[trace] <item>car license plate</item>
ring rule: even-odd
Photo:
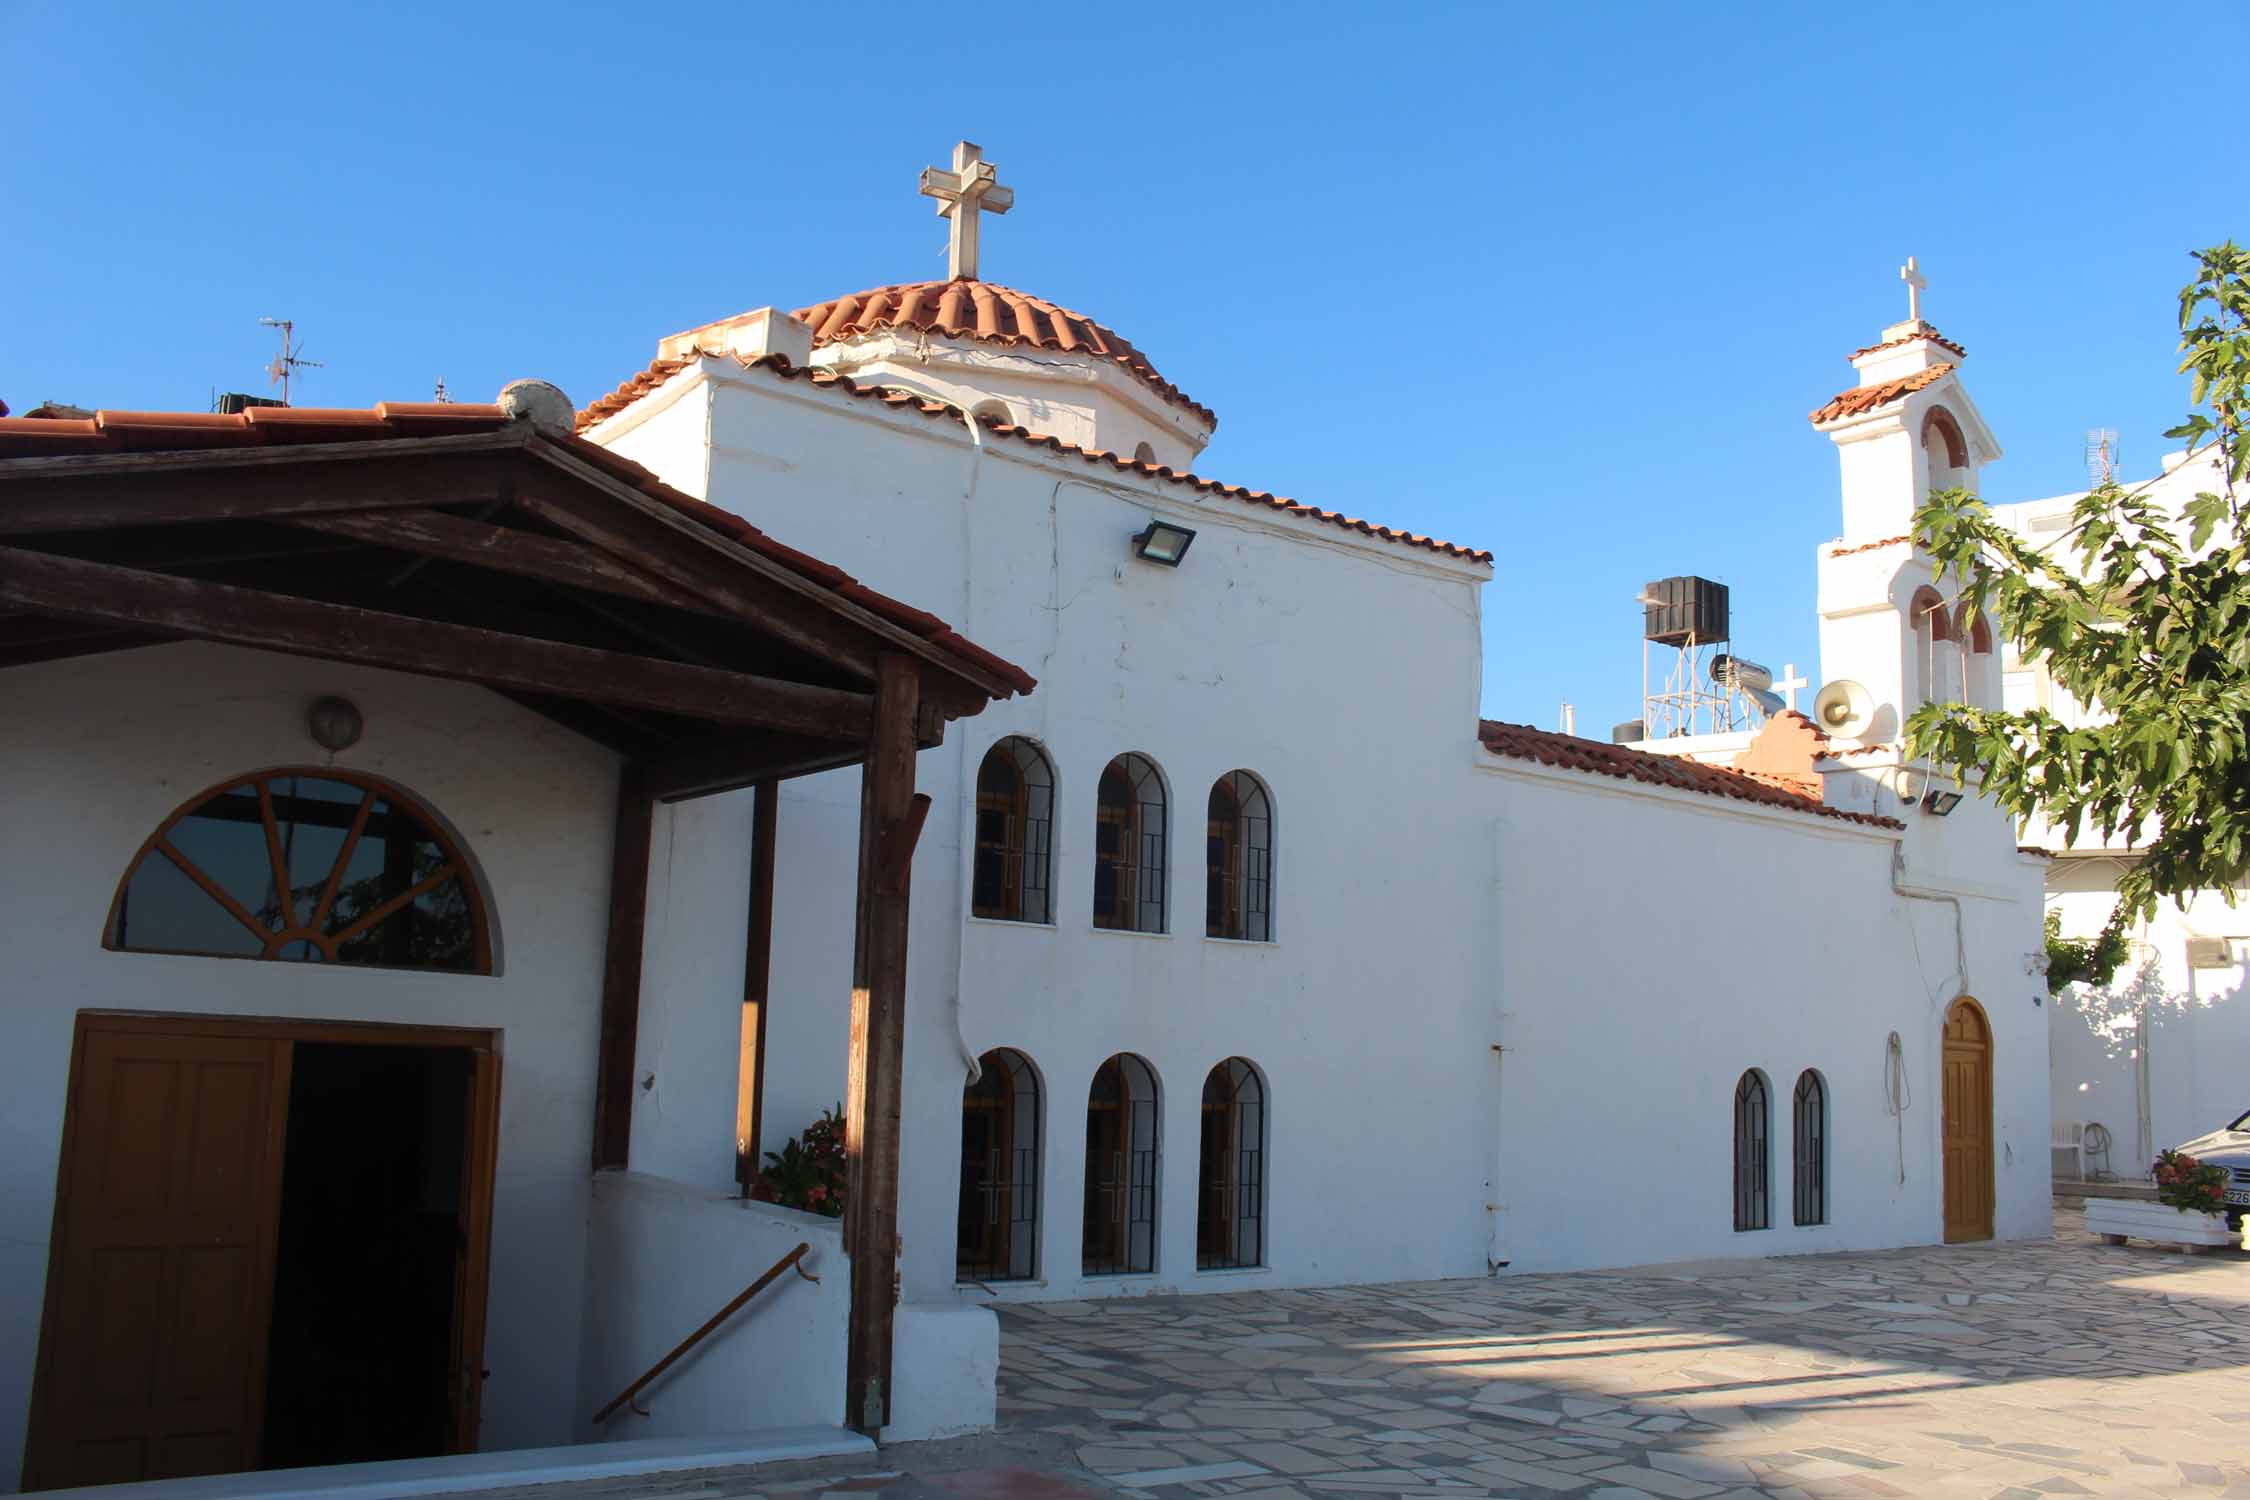
[[[2230,1205],[2243,1206],[2250,1206],[2250,1186],[2243,1187],[2231,1187],[2224,1193],[2224,1201]]]

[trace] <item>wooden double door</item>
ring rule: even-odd
[[[450,1029],[89,1012],[78,1017],[23,1486],[38,1489],[474,1450],[476,1445],[499,1076],[494,1034]]]
[[[1988,1020],[1976,1002],[1965,997],[1954,1002],[1946,1017],[1942,1056],[1942,1130],[1944,1238],[1948,1242],[1990,1239],[1994,1232],[1995,1170],[1994,1166],[1992,1037]]]

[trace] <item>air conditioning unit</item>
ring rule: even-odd
[[[2189,966],[2194,969],[2223,969],[2235,967],[2240,961],[2228,937],[2190,937],[2187,947]]]

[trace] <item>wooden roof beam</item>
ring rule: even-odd
[[[0,604],[138,629],[481,683],[485,687],[653,710],[681,717],[864,744],[874,721],[871,695],[745,674],[125,568],[0,546]]]

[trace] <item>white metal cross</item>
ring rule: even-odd
[[[1004,215],[1012,206],[1013,190],[997,183],[996,168],[982,160],[980,146],[963,140],[954,147],[951,170],[926,167],[920,178],[920,194],[937,199],[937,213],[950,219],[948,258],[949,279],[976,279],[978,275],[980,211]]]
[[[1797,711],[1796,696],[1798,690],[1810,685],[1807,679],[1799,675],[1793,662],[1784,666],[1784,676],[1771,684],[1771,689],[1782,695],[1787,711]]]
[[[1909,321],[1920,322],[1919,297],[1928,284],[1926,278],[1919,272],[1916,257],[1910,256],[1898,274],[1908,287],[1910,308]]]

